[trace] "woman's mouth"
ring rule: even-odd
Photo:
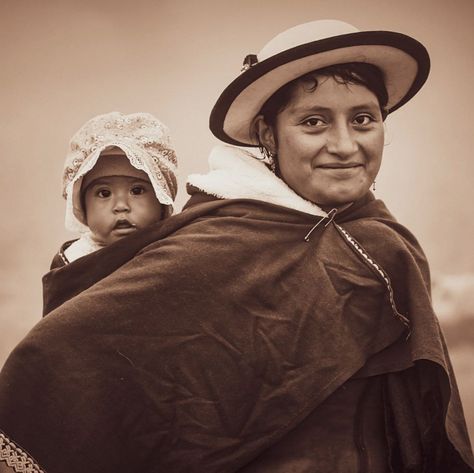
[[[326,164],[322,164],[317,166],[318,168],[327,169],[348,169],[357,168],[362,166],[362,164],[358,163],[330,163]]]
[[[364,168],[363,164],[355,163],[329,163],[317,166],[317,170],[321,171],[325,175],[333,179],[339,180],[343,180],[355,178]]]

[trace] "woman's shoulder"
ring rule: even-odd
[[[372,193],[369,193],[350,207],[340,214],[336,221],[349,231],[356,233],[362,238],[370,238],[381,239],[387,243],[391,241],[394,243],[398,241],[401,244],[406,244],[417,247],[421,250],[420,244],[414,234],[405,226],[399,222],[390,211],[382,200],[375,198]]]
[[[382,200],[376,199],[372,196],[361,203],[357,203],[353,210],[343,215],[338,224],[354,238],[367,252],[373,259],[381,264],[388,273],[394,274],[402,271],[404,267],[414,265],[419,269],[425,280],[429,283],[429,266],[424,252],[416,236],[407,228],[396,220]]]

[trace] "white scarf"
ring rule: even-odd
[[[188,177],[187,183],[208,194],[219,198],[232,199],[253,199],[282,206],[317,216],[327,217],[327,213],[315,204],[306,200],[294,192],[284,181],[280,179],[266,166],[264,162],[249,150],[227,145],[218,145],[213,148],[209,157],[210,171],[206,174],[193,174]]]

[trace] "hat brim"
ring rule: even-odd
[[[388,95],[387,111],[390,113],[399,108],[414,96],[424,84],[428,76],[430,67],[430,59],[425,47],[414,39],[401,33],[382,31],[369,31],[352,33],[324,39],[304,44],[284,51],[255,64],[233,81],[222,93],[212,110],[210,117],[210,129],[217,138],[230,144],[241,146],[256,146],[255,138],[251,136],[252,123],[266,101],[281,87],[291,81],[309,72],[335,64],[354,62],[370,63],[378,67],[383,73]]]

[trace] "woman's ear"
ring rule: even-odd
[[[276,140],[274,129],[264,121],[263,115],[259,115],[255,118],[253,127],[261,144],[270,152],[274,155],[277,151]]]

